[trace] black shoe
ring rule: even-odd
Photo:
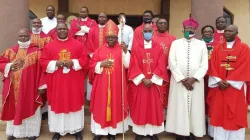
[[[142,140],[144,137],[145,136],[137,135],[136,134],[135,140]]]
[[[34,136],[35,137],[29,137],[28,140],[36,140],[38,138]]]
[[[115,135],[112,135],[108,134],[108,140],[115,140]]]
[[[149,139],[154,140],[159,140],[158,136],[156,135],[154,135],[149,137],[151,138]]]
[[[58,140],[62,137],[61,136],[59,133],[55,133],[53,137],[52,136],[52,140]]]
[[[48,120],[48,112],[44,112],[46,113],[42,113],[42,120]]]
[[[81,132],[76,132],[78,133],[72,134],[75,136],[76,140],[83,140],[83,136],[82,136]]]
[[[96,136],[92,139],[95,140],[102,140],[100,139],[104,136],[100,135],[94,135]]]
[[[14,140],[17,139],[13,136],[8,136],[7,140]]]
[[[176,135],[176,140],[184,140],[184,137],[179,135]]]
[[[193,134],[189,134],[191,135],[187,137],[184,137],[188,140],[196,140],[195,136]]]

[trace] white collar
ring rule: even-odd
[[[217,33],[224,33],[224,30],[217,30]]]
[[[58,37],[58,40],[63,42],[68,40],[68,36],[66,39],[59,39]]]
[[[32,33],[35,34],[40,34],[42,32],[40,31],[37,32],[32,30]]]
[[[84,18],[81,18],[81,21],[87,21],[88,19],[88,17]]]
[[[98,24],[99,29],[100,28],[104,28],[105,26],[106,25],[102,25]]]
[[[145,39],[144,41],[144,49],[151,49],[152,47],[152,41],[151,39],[148,43]]]
[[[232,48],[235,42],[236,41],[231,41],[233,42],[226,42],[227,44],[227,48],[230,49]]]

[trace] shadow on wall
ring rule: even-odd
[[[30,20],[29,24],[30,22],[29,26],[30,24],[30,30],[31,28],[31,24],[33,19],[37,18],[37,17],[30,9],[29,11],[29,22]]]

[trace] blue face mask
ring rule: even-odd
[[[145,41],[146,40],[151,40],[152,38],[153,33],[151,32],[145,32],[147,33],[143,33]]]

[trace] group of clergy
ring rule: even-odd
[[[177,39],[167,31],[168,24],[166,19],[159,17],[156,22],[152,22],[153,12],[147,9],[143,14],[143,23],[134,30],[126,24],[126,15],[122,12],[118,17],[119,25],[108,19],[106,13],[99,13],[98,18],[98,25],[95,20],[88,17],[89,11],[87,7],[81,7],[78,18],[72,20],[70,28],[66,25],[64,15],[59,14],[55,18],[55,8],[51,5],[46,8],[47,17],[33,20],[31,31],[22,28],[18,34],[18,44],[4,51],[0,57],[0,70],[3,75],[2,106],[1,120],[6,121],[6,134],[9,140],[24,138],[34,140],[39,137],[42,117],[42,112],[48,112],[49,131],[54,133],[52,140],[58,140],[66,134],[73,134],[77,140],[83,140],[82,132],[84,125],[85,80],[87,79],[87,98],[90,102],[91,122],[91,132],[95,135],[93,140],[101,140],[105,135],[110,140],[115,140],[117,134],[124,134],[132,125],[132,130],[136,135],[134,140],[142,140],[148,138],[152,140],[159,140],[157,134],[165,131],[176,134],[176,140],[193,140],[206,135],[206,120],[208,124],[208,135],[215,140],[245,140],[245,128],[247,128],[247,114],[250,101],[249,87],[250,77],[250,51],[248,45],[242,42],[238,35],[238,28],[234,25],[227,25],[225,17],[216,18],[216,30],[210,25],[202,27],[202,40],[194,38],[199,24],[193,17],[183,21],[183,38]]]

